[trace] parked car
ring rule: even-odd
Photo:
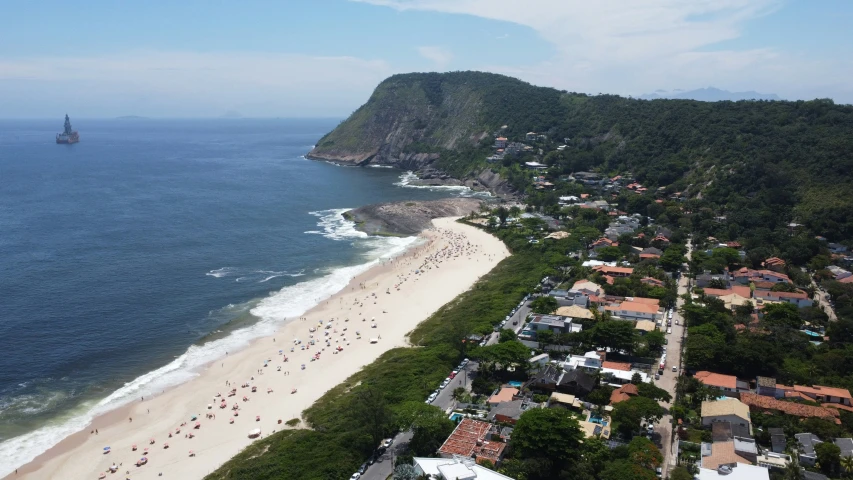
[[[659,380],[660,378],[660,374],[656,373],[654,377],[655,380]]]
[[[369,466],[368,462],[366,462],[362,464],[358,471],[359,474],[364,474],[368,468]]]
[[[382,447],[387,449],[387,448],[391,446],[393,442],[393,438],[386,438],[382,443]]]
[[[673,366],[672,368],[672,372],[677,372],[677,366]]]
[[[361,476],[361,474],[357,472],[350,477],[350,480],[358,480]]]

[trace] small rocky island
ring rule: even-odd
[[[355,222],[359,230],[372,235],[405,236],[414,235],[429,227],[432,219],[451,216],[464,216],[480,208],[481,200],[470,198],[451,198],[431,201],[411,201],[373,204],[351,210],[342,214],[347,218]]]

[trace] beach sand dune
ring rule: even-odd
[[[406,346],[406,333],[446,303],[462,293],[509,254],[502,242],[489,234],[446,218],[433,220],[433,227],[421,234],[425,242],[353,279],[346,288],[300,317],[287,322],[275,335],[257,340],[248,347],[207,365],[194,380],[95,419],[85,431],[74,434],[6,479],[96,479],[105,471],[108,478],[157,479],[199,479],[209,474],[251,442],[250,431],[260,428],[262,438],[286,427],[283,422],[300,416],[301,412],[332,388],[393,347]],[[142,467],[135,464],[144,456],[149,461]],[[117,466],[117,474],[108,473],[112,464]],[[111,453],[104,453],[104,446],[111,446]]]

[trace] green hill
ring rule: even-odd
[[[357,164],[382,163],[409,169],[435,168],[464,180],[482,172],[496,132],[514,141],[523,141],[527,131],[545,134],[549,139],[534,146],[543,149],[550,176],[592,169],[605,173],[630,172],[647,187],[669,186],[668,192],[686,191],[691,199],[701,200],[701,205],[746,225],[776,229],[783,222],[797,221],[834,240],[853,239],[853,194],[853,106],[833,104],[832,100],[711,102],[684,100],[638,100],[609,95],[592,96],[539,87],[505,76],[479,72],[397,74],[382,82],[363,106],[318,142],[310,157]],[[514,166],[506,162],[493,168],[508,176]],[[563,142],[567,144],[565,151],[547,153]]]

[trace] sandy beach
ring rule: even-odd
[[[290,319],[275,333],[206,366],[194,379],[154,397],[145,398],[95,419],[86,430],[71,436],[6,478],[13,479],[97,479],[105,472],[106,478],[157,479],[196,479],[204,477],[252,442],[249,432],[260,428],[262,438],[286,427],[283,422],[300,416],[301,412],[331,388],[340,383],[391,348],[407,345],[406,336],[416,325],[468,288],[509,254],[501,241],[481,231],[444,217],[433,221],[433,227],[421,234],[425,241],[397,258],[386,261],[355,278],[344,289],[297,319]],[[144,466],[135,465],[143,457],[148,459]],[[113,475],[108,469],[114,464],[118,470]]]

